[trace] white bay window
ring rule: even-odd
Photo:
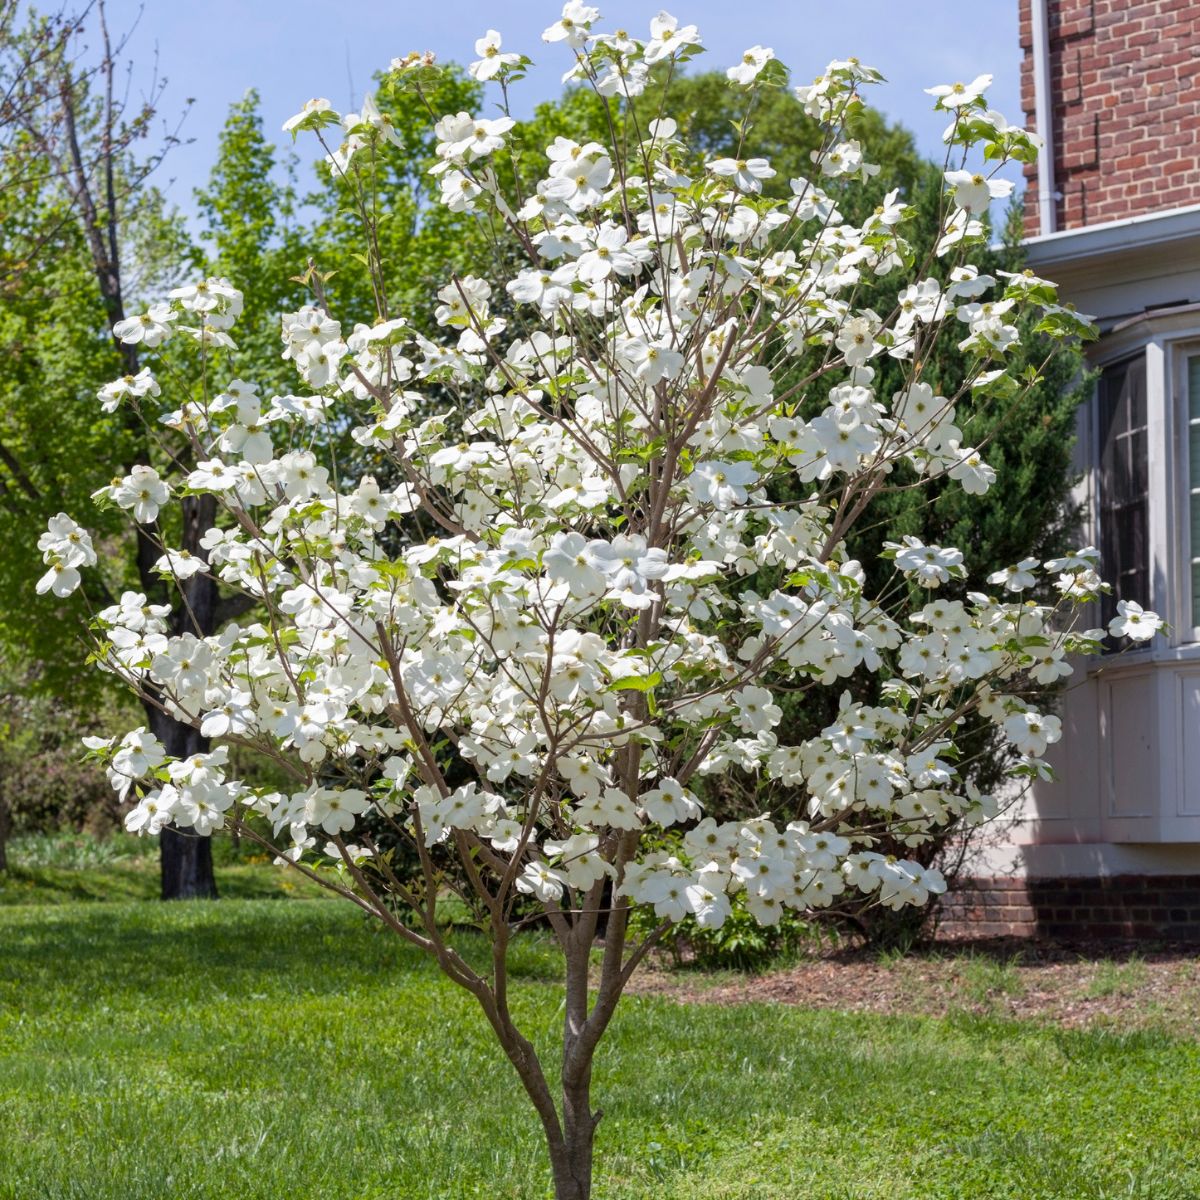
[[[1026,240],[1027,262],[1038,275],[1058,281],[1062,298],[1095,318],[1103,336],[1086,351],[1097,380],[1094,394],[1079,414],[1076,464],[1081,478],[1074,495],[1082,517],[1079,537],[1101,550],[1101,573],[1115,590],[1088,622],[1098,627],[1121,599],[1134,600],[1158,612],[1168,624],[1159,635],[1133,652],[1100,654],[1082,663],[1059,701],[1065,736],[1056,750],[1057,782],[1036,785],[1024,811],[1019,842],[1051,857],[1061,853],[1095,871],[1200,871],[1200,204],[1102,224],[1075,227]]]
[[[1184,378],[1186,397],[1187,444],[1188,452],[1187,474],[1189,535],[1187,548],[1190,620],[1193,641],[1200,639],[1200,352],[1186,355]]]

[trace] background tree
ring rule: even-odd
[[[306,252],[318,250],[319,245],[306,247],[296,224],[295,163],[292,157],[279,164],[274,144],[264,135],[258,91],[251,89],[231,106],[218,141],[218,151],[207,186],[196,192],[197,221],[204,268],[209,274],[244,280],[248,306],[239,323],[238,349],[231,358],[231,370],[259,385],[267,395],[291,387],[292,380],[279,354],[279,313],[300,304],[304,290],[292,280]]]
[[[106,424],[81,397],[117,374],[133,380],[140,370],[140,346],[117,339],[112,328],[126,319],[129,297],[136,283],[156,287],[165,281],[162,263],[186,263],[194,257],[177,221],[166,219],[162,199],[146,182],[174,140],[169,133],[148,156],[138,157],[134,149],[149,136],[164,81],[156,81],[146,102],[130,108],[120,97],[117,76],[124,43],[111,38],[103,0],[65,22],[66,36],[46,38],[47,20],[35,14],[12,37],[8,59],[24,64],[16,89],[24,99],[7,110],[15,125],[6,147],[8,185],[2,203],[19,212],[16,221],[5,221],[6,259],[21,263],[10,284],[17,312],[7,336],[22,369],[4,394],[3,422],[10,438],[0,493],[16,504],[50,510],[72,490],[98,487],[107,481],[80,470],[81,463],[100,463],[102,472],[122,471],[146,453],[145,431],[127,413]],[[216,895],[210,846],[168,827],[161,835],[162,896],[169,899]],[[161,552],[158,526],[139,525],[130,539],[103,544],[107,556],[120,562],[110,578],[135,585],[151,601],[167,597],[154,565]],[[222,617],[216,584],[206,576],[187,585],[174,610],[174,627],[212,631]],[[145,717],[156,733],[186,755],[206,744],[147,697]],[[183,543],[201,554],[200,540],[212,522],[212,503],[183,497],[176,515]],[[46,381],[69,380],[69,392],[36,395]],[[45,307],[58,304],[63,322],[47,326]],[[79,354],[89,355],[85,373],[62,375],[63,367],[80,366]],[[5,606],[10,627],[20,605],[14,592]],[[92,438],[106,441],[103,454],[84,453]],[[99,39],[95,62],[83,41],[85,34]],[[130,253],[136,246],[143,254],[130,279]],[[20,565],[0,581],[19,586]],[[20,509],[10,506],[10,516],[19,521]],[[73,296],[76,314],[65,313]]]
[[[387,114],[392,141],[353,157],[347,171],[333,170],[325,159],[314,164],[315,184],[305,204],[317,214],[302,238],[309,258],[328,279],[324,287],[331,303],[342,304],[349,317],[370,323],[381,310],[433,316],[441,268],[472,263],[480,252],[491,253],[491,246],[468,215],[451,213],[436,202],[437,186],[429,171],[436,161],[430,112],[476,111],[482,102],[482,88],[459,68],[450,64],[436,79],[425,97],[391,89],[386,76],[376,75],[374,100]],[[370,223],[375,241],[370,257],[362,251],[361,232],[364,219]],[[341,131],[331,130],[321,141],[328,152],[338,149]]]

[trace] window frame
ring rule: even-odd
[[[1189,472],[1187,371],[1189,358],[1200,356],[1200,303],[1141,315],[1109,330],[1085,352],[1089,371],[1097,371],[1139,354],[1145,354],[1148,410],[1150,605],[1167,623],[1169,627],[1149,642],[1128,648],[1118,656],[1099,655],[1089,658],[1087,672],[1135,670],[1148,661],[1200,664],[1200,623],[1194,624],[1191,610]],[[1099,382],[1097,378],[1079,426],[1080,444],[1077,464],[1082,476],[1073,495],[1083,514],[1083,530],[1094,546],[1101,547],[1099,520]]]
[[[1200,335],[1174,338],[1170,345],[1169,383],[1171,394],[1169,408],[1173,423],[1172,454],[1173,479],[1168,491],[1175,520],[1171,577],[1173,585],[1169,590],[1169,600],[1174,612],[1166,617],[1174,627],[1172,642],[1182,647],[1200,645],[1200,595],[1194,594],[1192,578],[1193,566],[1200,562],[1200,539],[1193,543],[1191,507],[1193,488],[1200,500],[1200,460],[1196,464],[1196,480],[1192,478],[1189,368],[1192,361],[1200,361]],[[1200,429],[1200,416],[1195,422]]]

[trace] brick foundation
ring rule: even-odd
[[[1200,875],[1124,876],[1049,879],[979,878],[963,880],[944,898],[940,911],[940,930],[957,935],[1065,938],[1184,940],[1200,944]]]

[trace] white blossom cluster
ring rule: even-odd
[[[144,728],[91,746],[132,808],[127,827],[152,834],[169,822],[205,835],[252,814],[265,818],[290,861],[354,869],[377,854],[363,818],[389,822],[420,849],[451,848],[501,907],[518,891],[559,912],[595,907],[605,886],[667,919],[721,925],[736,892],[765,924],[856,890],[890,906],[921,903],[945,886],[938,872],[878,852],[883,834],[915,845],[949,817],[985,818],[991,803],[963,783],[957,735],[975,713],[1012,747],[1015,773],[1035,776],[1060,724],[1027,697],[1070,673],[1068,654],[1095,648],[1104,630],[1071,631],[1071,613],[1102,590],[1093,549],[1045,564],[1027,558],[961,599],[940,599],[938,587],[967,576],[962,552],[909,539],[889,547],[894,584],[877,596],[844,545],[852,524],[890,480],[944,477],[978,495],[996,478],[981,448],[965,443],[963,412],[1017,402],[1021,386],[1005,369],[1026,313],[1048,337],[1072,336],[1083,324],[1030,274],[983,276],[966,259],[983,237],[979,215],[1003,188],[992,169],[1033,153],[1033,138],[985,106],[986,79],[933,89],[960,158],[986,155],[989,170],[950,169],[936,259],[919,267],[903,232],[911,210],[895,190],[860,227],[843,219],[837,198],[877,173],[843,125],[878,72],[849,59],[796,91],[797,103],[829,130],[810,174],[766,195],[776,171],[764,157],[702,159],[665,112],[628,148],[559,137],[546,149],[544,174],[514,195],[499,184],[515,121],[456,113],[438,119],[435,178],[443,205],[502,227],[525,257],[508,278],[447,277],[431,330],[392,316],[346,330],[321,299],[282,318],[282,355],[296,368],[298,394],[263,398],[243,379],[159,414],[160,388],[148,371],[100,390],[103,406],[134,405],[192,464],[179,475],[141,465],[97,494],[147,526],[181,494],[215,496],[221,515],[195,554],[163,545],[158,570],[175,583],[205,571],[254,604],[247,619],[205,637],[168,633],[166,609],[128,591],[94,619],[100,663],[218,746],[176,762]],[[609,98],[637,96],[655,66],[700,52],[699,31],[660,13],[646,39],[593,32],[599,11],[572,0],[544,36],[573,52],[570,74]],[[152,349],[184,330],[200,342],[215,379],[243,300],[228,280],[204,280],[116,327],[118,336]],[[329,166],[340,175],[365,146],[386,154],[396,135],[372,99],[355,115],[312,100],[285,129],[341,132]],[[67,596],[97,559],[86,532],[60,514],[39,543],[49,569],[38,589]],[[778,735],[788,694],[832,686],[845,691],[836,722],[796,742]],[[735,771],[758,779],[764,815],[722,824],[703,813],[706,784]],[[230,777],[231,744],[257,747],[296,781],[288,791],[266,791]],[[491,30],[477,44],[476,79],[509,79],[527,64]],[[958,342],[962,381],[941,395],[922,371],[935,337]],[[749,91],[776,78],[773,51],[756,45],[728,71],[730,86]],[[855,304],[860,283],[894,280],[896,306],[886,316]],[[1161,622],[1124,603],[1110,633],[1149,639]],[[372,469],[337,470],[329,448],[347,429]],[[852,699],[851,679],[868,672],[888,680],[876,707]],[[905,387],[881,393],[877,365],[888,357],[904,367]],[[427,56],[393,63],[397,87],[432,68]]]

